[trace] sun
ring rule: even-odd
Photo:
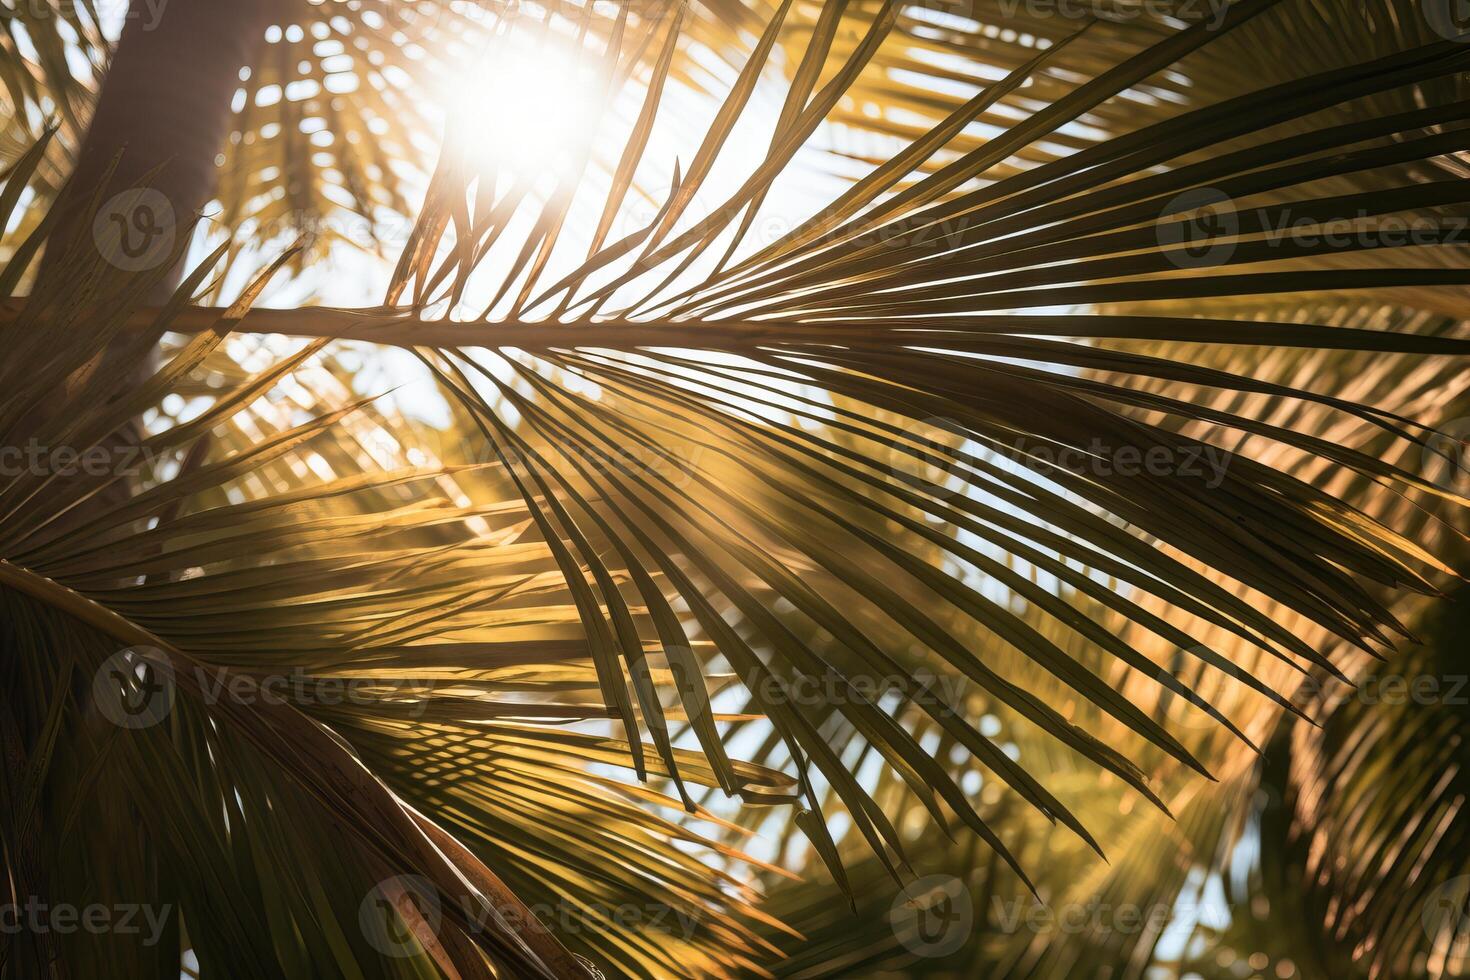
[[[600,56],[589,49],[580,49],[570,40],[549,31],[524,31],[510,28],[484,50],[463,59],[448,83],[445,148],[461,155],[465,163],[477,169],[506,173],[532,183],[546,176],[567,175],[589,149],[605,90]]]

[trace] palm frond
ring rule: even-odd
[[[641,88],[640,108],[613,141],[590,126],[568,169],[527,180],[447,146],[379,309],[251,310],[275,266],[226,309],[190,305],[230,246],[222,245],[162,310],[140,306],[151,276],[116,274],[78,248],[75,284],[8,304],[0,419],[7,445],[101,447],[140,418],[150,470],[89,481],[26,470],[0,486],[0,585],[11,619],[12,703],[27,705],[6,785],[64,815],[98,794],[147,815],[136,867],[98,870],[118,845],[114,824],[65,862],[26,806],[7,828],[8,871],[32,893],[83,894],[93,881],[182,910],[182,931],[165,945],[218,965],[251,948],[284,971],[579,976],[576,952],[621,975],[734,974],[772,953],[731,837],[764,823],[749,810],[726,822],[716,792],[794,825],[854,902],[876,873],[912,882],[916,815],[946,833],[957,819],[1007,867],[991,877],[1046,893],[1048,854],[1103,849],[1079,802],[1096,780],[1136,834],[1180,812],[1189,846],[1230,839],[1251,757],[1218,747],[1269,735],[1233,713],[1243,695],[1289,715],[1292,679],[1335,676],[1407,634],[1399,595],[1434,595],[1453,572],[1393,511],[1365,512],[1352,486],[1404,490],[1456,513],[1467,500],[1409,464],[1435,434],[1396,407],[1322,393],[1199,354],[1271,346],[1435,358],[1469,352],[1467,341],[1405,316],[1375,327],[1255,316],[1273,298],[1418,297],[1429,307],[1459,303],[1470,278],[1453,233],[1468,201],[1451,160],[1463,150],[1462,103],[1425,96],[1464,74],[1470,49],[1448,40],[1403,44],[1121,123],[1140,87],[1279,14],[1275,0],[1241,0],[1217,24],[1165,25],[1136,49],[1098,48],[1090,26],[1012,60],[990,90],[945,107],[901,150],[768,240],[752,239],[785,181],[822,154],[824,124],[842,118],[905,36],[903,4],[822,13],[770,120],[751,112],[789,11],[774,14],[683,164],[653,154],[691,19],[674,16],[645,25],[647,73],[624,18],[580,53],[605,81]],[[71,725],[73,676],[91,678],[122,645],[163,650],[181,707],[139,739]],[[465,449],[428,455],[424,432],[354,389],[335,340],[407,348],[449,401]],[[298,672],[309,689],[361,680],[358,702],[245,706],[210,689]],[[378,880],[424,879],[381,896],[413,937],[401,959],[375,957],[353,917]],[[1402,245],[1360,234],[1342,248],[1295,232],[1362,211],[1427,223],[1428,236]],[[683,936],[598,922],[588,909],[617,901],[695,916]],[[976,144],[968,127],[1048,77],[1065,90]],[[1177,856],[1166,848],[1109,878],[1099,862],[1089,886],[1127,891]],[[1236,223],[1198,256],[1200,194],[1226,200]],[[98,370],[105,349],[137,365],[169,330],[181,338],[160,371]],[[721,156],[753,130],[763,155],[731,182],[714,177]],[[1099,113],[1121,129],[1055,153],[1047,145]],[[1074,954],[1023,943],[984,951],[1013,964]],[[667,187],[653,215],[628,223],[629,188]],[[123,661],[122,694],[162,669],[156,657]],[[13,208],[45,145],[12,170],[4,201]],[[1220,724],[1203,734],[1159,707],[1178,702]],[[592,144],[618,146],[610,181],[595,180]],[[543,902],[577,911],[574,928],[531,915]],[[1165,381],[1222,392],[1220,402],[1190,402]],[[115,774],[98,761],[110,734],[124,763]],[[1206,696],[1212,671],[1235,678],[1222,699]],[[0,278],[13,294],[33,245]],[[1193,317],[1237,301],[1253,312]],[[1109,949],[1131,963],[1150,945]],[[1004,742],[978,712],[1003,716]],[[1330,422],[1362,441],[1327,439]]]
[[[1133,646],[1109,637],[967,541],[1011,555],[1026,547],[1056,555],[1057,575],[1079,590],[1099,567],[1294,666],[1333,669],[1313,647],[1192,567],[1211,568],[1355,647],[1386,642],[1397,620],[1360,582],[1429,592],[1428,574],[1448,571],[1410,541],[1329,494],[1237,455],[1212,487],[1205,477],[1100,474],[1087,460],[1116,445],[1178,457],[1187,446],[1133,410],[1225,424],[1375,479],[1458,500],[1411,471],[1243,412],[1203,414],[1193,405],[1144,393],[1134,379],[1195,377],[1221,389],[1259,390],[1251,379],[1130,356],[1098,344],[1038,338],[1038,333],[1090,340],[1163,334],[1215,343],[1275,342],[1424,350],[1423,338],[1171,318],[983,315],[1015,308],[1464,283],[1456,252],[1433,239],[1406,261],[1357,241],[1345,251],[1262,237],[1293,207],[1324,218],[1360,202],[1312,195],[1318,179],[1370,168],[1388,180],[1409,164],[1430,163],[1458,145],[1458,131],[1415,137],[1454,119],[1455,108],[1433,108],[1311,129],[1295,140],[1259,142],[1204,163],[1169,165],[1224,138],[1246,141],[1263,123],[1311,119],[1331,108],[1455,73],[1467,52],[1452,42],[1423,45],[1192,110],[1040,166],[964,189],[1025,147],[1275,6],[1265,2],[1232,5],[1222,29],[1190,26],[1120,62],[1043,111],[895,194],[891,173],[858,185],[838,206],[701,280],[696,261],[780,175],[891,34],[894,10],[863,19],[855,51],[806,105],[777,123],[766,160],[723,201],[676,231],[692,194],[677,175],[655,220],[554,278],[552,254],[576,204],[573,186],[553,191],[521,244],[503,237],[516,206],[466,160],[446,154],[388,300],[411,297],[405,310],[269,314],[270,329],[436,347],[421,356],[473,416],[548,544],[588,630],[604,698],[628,729],[644,724],[665,757],[670,744],[643,650],[655,638],[667,655],[706,635],[755,691],[747,708],[772,717],[796,767],[812,761],[873,849],[903,868],[901,842],[814,727],[759,688],[814,676],[843,685],[863,670],[894,674],[892,655],[848,626],[854,603],[869,604],[930,656],[1149,797],[1139,768],[956,643],[929,610],[937,598],[1176,761],[1204,768],[1169,731],[982,591],[947,575],[942,563],[955,560],[1037,604],[1151,680],[1158,665]],[[1247,216],[1214,275],[1200,274],[1168,240],[1190,208],[1169,203],[1207,186],[1240,200],[1271,191],[1287,200]],[[951,780],[931,771],[913,736],[870,702],[851,697],[841,714],[889,763],[989,837]],[[1404,186],[1377,196],[1380,210],[1405,213],[1463,205],[1459,182]],[[1081,826],[966,724],[967,747],[1042,811]],[[843,652],[816,655],[764,611],[767,596],[785,599]],[[1329,406],[1410,445],[1423,446],[1427,432],[1406,419],[1336,400]],[[707,754],[720,758],[702,684],[681,699]],[[478,295],[486,304],[480,324],[421,314]],[[629,446],[657,467],[625,473],[590,463]],[[891,478],[895,459],[936,466],[948,482]],[[898,693],[933,716],[957,713],[917,683]],[[553,301],[574,319],[541,327],[524,315]],[[736,358],[712,363],[663,347],[736,349]],[[894,531],[940,549],[933,562],[890,540]],[[1107,608],[1140,618],[1132,599],[1091,588]],[[756,629],[755,642],[724,625],[726,602]],[[704,145],[719,146],[736,120],[717,112]],[[1105,384],[1077,373],[1107,368],[1131,380]],[[1275,394],[1321,404],[1313,393],[1277,386]],[[1203,663],[1223,663],[1208,646],[1186,645]],[[496,268],[499,280],[479,285],[478,267]],[[1446,353],[1464,348],[1447,337],[1430,345]],[[1166,687],[1201,704],[1166,673]]]

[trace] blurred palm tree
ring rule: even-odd
[[[1464,73],[1470,52],[1430,5],[1260,1],[1115,5],[823,3],[493,7],[422,2],[133,5],[113,54],[94,6],[15,9],[5,63],[14,155],[6,171],[0,531],[5,757],[0,838],[10,892],[31,925],[7,936],[6,975],[517,976],[933,976],[1456,975],[1465,970],[1458,707],[1447,697],[1394,705],[1340,693],[1375,667],[1451,682],[1442,595],[1464,563],[1454,424],[1463,396]],[[257,269],[230,234],[191,263],[189,215],[217,198],[225,229],[409,210],[422,197],[378,307],[257,306],[278,284],[331,258],[298,246]],[[449,115],[437,164],[423,152],[445,76],[519,58],[527,66]],[[555,145],[536,142],[552,113],[512,132],[501,107],[562,73],[581,80],[552,106],[576,120]],[[395,387],[414,377],[444,400],[436,427]],[[101,926],[63,934],[60,909],[102,909]]]

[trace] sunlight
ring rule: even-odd
[[[1465,319],[1467,0],[1003,0],[999,1],[234,0],[1,1],[0,343],[0,977],[230,978],[244,961],[260,976],[705,980],[805,977],[1470,980],[1470,788],[1465,785],[1470,387]]]
[[[498,37],[495,45],[463,60],[459,71],[453,72],[442,103],[447,106],[445,145],[473,168],[503,172],[534,181],[544,175],[567,175],[591,140],[601,98],[598,74],[599,60],[589,52],[579,52],[571,41],[550,33],[528,37],[524,32],[510,31]]]

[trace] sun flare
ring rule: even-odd
[[[493,46],[466,59],[450,79],[445,147],[460,154],[471,167],[509,173],[532,182],[543,176],[566,173],[590,144],[600,93],[597,84],[597,60],[557,35],[547,34],[528,38],[513,30],[501,35]]]

